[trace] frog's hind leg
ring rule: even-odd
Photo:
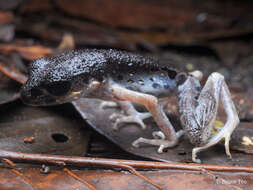
[[[192,160],[195,162],[200,162],[200,160],[196,159],[197,153],[210,147],[218,143],[221,139],[225,138],[225,150],[227,155],[231,158],[229,147],[229,143],[231,135],[234,130],[239,122],[238,114],[237,113],[228,88],[222,75],[218,73],[212,73],[208,79],[206,83],[199,96],[198,101],[199,105],[196,108],[196,120],[199,120],[199,124],[202,119],[204,122],[206,117],[214,117],[210,120],[214,121],[216,117],[218,106],[219,100],[220,98],[224,108],[227,115],[227,120],[224,127],[216,134],[207,140],[207,143],[202,146],[194,148],[192,152]],[[213,113],[209,116],[205,115],[208,110],[212,104],[216,104]],[[209,99],[210,95],[214,97],[214,99]]]
[[[178,138],[182,133],[182,131],[176,133],[173,127],[163,110],[163,106],[159,103],[157,98],[151,95],[147,94],[141,93],[123,88],[117,85],[112,85],[110,89],[112,94],[117,100],[122,101],[128,101],[139,104],[144,105],[151,114],[156,122],[160,129],[167,139],[166,141],[164,138],[160,139],[147,139],[143,140],[143,138],[138,139],[137,142],[139,143],[132,143],[137,146],[139,146],[137,144],[141,143],[145,143],[159,146],[160,147],[162,146],[163,148],[175,146],[178,142]]]

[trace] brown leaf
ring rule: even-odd
[[[119,36],[115,30],[106,28],[98,25],[81,21],[77,19],[61,17],[57,15],[47,15],[46,18],[52,21],[53,22],[63,26],[63,28],[57,27],[53,25],[49,25],[48,23],[43,20],[45,17],[41,18],[42,22],[38,23],[33,21],[28,20],[24,20],[24,23],[21,25],[17,25],[17,31],[28,33],[45,40],[60,43],[63,35],[67,32],[72,34],[75,40],[76,45],[104,46],[134,50],[135,48],[135,44],[130,43],[127,39],[123,39]],[[29,25],[29,27],[25,26]]]
[[[75,114],[67,112],[73,107],[71,105],[59,108],[52,108],[48,109],[44,108],[36,108],[23,105],[20,101],[13,104],[6,104],[1,106],[0,133],[0,149],[23,152],[59,154],[74,155],[81,155],[85,153],[90,134],[85,130],[83,121],[77,118]],[[69,113],[72,117],[66,117],[63,112]],[[28,140],[34,143],[27,143]]]
[[[185,137],[180,141],[179,145],[173,148],[167,149],[167,152],[161,154],[157,153],[157,147],[149,145],[144,145],[139,148],[134,148],[131,144],[132,142],[140,137],[148,138],[152,138],[152,132],[159,130],[156,123],[151,119],[144,120],[147,125],[147,129],[143,130],[139,127],[133,124],[128,124],[122,127],[116,131],[112,129],[113,121],[109,119],[110,115],[114,113],[119,113],[120,109],[114,108],[100,109],[101,100],[85,99],[80,99],[80,100],[73,102],[73,104],[79,112],[84,119],[87,120],[90,125],[101,134],[105,136],[126,151],[134,154],[140,156],[145,157],[156,160],[174,162],[191,162],[191,153],[193,146],[189,142],[189,140]],[[253,165],[253,154],[246,154],[242,155],[236,151],[232,151],[233,159],[229,161],[224,151],[224,146],[222,142],[221,143],[209,149],[198,154],[199,158],[205,163],[212,164],[232,164]],[[234,146],[241,145],[241,140],[238,140],[242,137],[244,129],[248,124],[241,122],[233,134],[231,142]],[[178,119],[178,115],[172,110],[172,115],[170,110],[169,117],[171,121],[173,126],[178,130],[180,126]],[[219,114],[218,120],[221,119],[224,121],[227,118],[223,110]],[[253,129],[249,129],[248,134],[253,136]],[[170,102],[169,106],[177,104],[175,100]]]
[[[201,173],[181,170],[175,171],[176,170],[160,171],[143,171],[140,173],[157,183],[165,189],[175,190],[178,189],[185,189],[186,186],[188,190],[201,190],[205,189],[214,190],[227,190],[231,189],[240,190],[242,189],[249,190],[253,188],[252,181],[252,175],[248,173],[213,173],[206,170]],[[19,169],[19,172],[24,176],[21,177],[15,174],[9,169],[5,168],[0,168],[0,188],[3,189],[22,190],[33,189],[45,189],[50,190],[59,189],[63,190],[88,189],[86,185],[80,181],[77,180],[71,176],[66,174],[63,170],[53,168],[49,174],[42,174],[38,168],[27,168]],[[129,174],[125,172],[120,172],[101,170],[86,170],[79,169],[70,171],[75,174],[79,178],[86,181],[98,190],[102,189],[107,190],[115,189],[116,190],[122,189],[127,190],[138,189],[142,190],[146,189],[155,190],[155,188],[134,175]],[[26,178],[26,182],[21,178]]]
[[[32,137],[25,137],[24,139],[24,143],[34,143],[35,141],[35,137],[31,136]]]
[[[18,28],[37,35],[45,39],[56,40],[63,34],[51,25],[46,27],[48,18],[51,22],[60,24],[63,30],[68,30],[68,32],[73,32],[78,44],[83,44],[101,46],[110,46],[120,48],[126,48],[132,51],[134,46],[141,44],[151,44],[154,46],[168,44],[192,44],[201,43],[216,39],[247,35],[253,33],[253,19],[251,13],[252,4],[248,3],[215,1],[205,1],[205,3],[190,1],[184,1],[184,3],[180,3],[176,1],[149,1],[145,2],[132,0],[127,1],[121,0],[98,1],[86,0],[87,1],[77,0],[70,1],[62,0],[56,0],[54,6],[73,17],[63,18],[56,14],[47,14],[41,17],[42,21],[40,24],[36,23],[25,24],[28,25],[35,25],[30,27],[26,27],[22,24]],[[40,10],[40,0],[35,1],[26,6],[34,8],[23,9],[32,15]],[[73,26],[76,30],[72,31]],[[30,5],[34,3],[34,6]]]
[[[180,32],[188,32],[196,29],[209,31],[212,30],[219,30],[228,26],[232,18],[252,19],[252,15],[249,14],[252,7],[251,3],[233,3],[206,1],[205,3],[190,1],[184,1],[184,3],[172,0],[173,1],[139,1],[131,0],[127,1],[121,0],[109,0],[96,1],[88,0],[84,1],[80,0],[74,0],[70,2],[67,0],[56,0],[55,2],[58,7],[71,15],[92,19],[98,22],[115,27],[126,27],[143,29],[158,28],[169,29],[167,30],[173,33]],[[224,11],[224,7],[229,8],[229,12]],[[226,16],[229,14],[230,17]]]
[[[21,85],[9,78],[1,72],[0,73],[0,105],[6,103],[11,102],[19,98],[20,95],[19,94],[20,86]]]
[[[13,12],[0,12],[0,25],[7,24],[13,22],[14,18],[13,14],[11,13]]]
[[[16,44],[0,44],[0,52],[7,55],[13,52],[15,52],[19,53],[22,58],[29,60],[33,60],[35,59],[44,57],[50,54],[52,54],[52,49],[48,48],[44,46],[39,45],[27,46],[20,46]]]
[[[1,62],[0,60],[0,72],[1,72],[12,79],[22,84],[24,84],[25,83],[27,79],[26,75],[25,75],[19,71],[15,64],[11,62],[9,62],[9,64],[4,63],[6,62]]]

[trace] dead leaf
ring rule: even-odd
[[[191,153],[193,146],[186,137],[181,139],[179,145],[173,148],[167,150],[167,152],[161,154],[157,153],[157,147],[149,145],[144,145],[139,148],[136,148],[131,145],[132,142],[140,137],[148,138],[152,138],[152,131],[158,131],[159,129],[154,121],[151,119],[144,120],[147,125],[147,129],[143,130],[139,127],[133,124],[129,124],[121,127],[120,129],[116,131],[112,129],[113,123],[109,118],[111,114],[115,113],[119,113],[120,109],[116,108],[101,109],[100,105],[102,101],[93,99],[80,99],[80,100],[73,102],[73,104],[79,112],[83,118],[85,120],[97,131],[101,134],[105,136],[113,142],[124,150],[133,154],[144,157],[156,160],[168,162],[191,162]],[[242,155],[236,151],[232,151],[233,160],[229,160],[226,155],[224,151],[224,147],[223,142],[209,149],[198,154],[199,158],[205,163],[212,164],[234,164],[249,165],[253,164],[253,155],[247,154]],[[231,144],[240,145],[242,141],[237,138],[233,138],[235,136],[241,136],[244,128],[246,124],[241,122],[233,134],[232,141],[231,139]],[[173,126],[178,130],[180,126],[178,119],[178,116],[174,114],[168,115],[171,121]],[[225,118],[224,112],[221,112],[218,118],[220,120]],[[246,132],[249,134],[249,132],[253,134],[253,128]]]
[[[3,104],[14,101],[14,100],[18,99],[20,95],[19,92],[20,88],[20,84],[19,84],[11,79],[9,78],[1,72],[0,73],[0,105]]]
[[[214,190],[226,190],[233,189],[240,190],[238,189],[250,190],[253,188],[252,181],[252,174],[246,173],[235,173],[227,172],[229,173],[195,172],[180,170],[176,171],[172,170],[166,171],[142,171],[141,173],[164,188],[173,190],[178,189],[185,189],[186,186],[188,190],[201,190],[205,189]],[[3,189],[22,190],[33,189],[45,189],[49,190],[60,189],[65,190],[84,189],[88,189],[86,185],[59,169],[51,169],[49,174],[44,174],[40,172],[40,169],[36,168],[27,168],[19,169],[19,171],[23,176],[29,180],[30,184],[24,181],[21,177],[16,175],[9,169],[5,168],[0,168],[0,188]],[[103,189],[103,190],[120,189],[128,190],[137,189],[155,189],[149,184],[134,175],[124,172],[114,172],[116,171],[77,169],[79,170],[70,170],[79,178],[86,181],[98,190]]]
[[[0,12],[0,25],[7,24],[11,23],[12,21],[13,23],[14,17],[12,12]]]
[[[26,82],[27,78],[28,77],[19,71],[19,70],[14,63],[9,62],[9,64],[7,64],[4,62],[0,61],[0,72],[1,72],[12,79],[22,84],[24,84]]]
[[[23,105],[20,101],[15,103],[1,106],[0,133],[0,149],[23,152],[42,153],[73,155],[81,155],[85,153],[87,148],[87,144],[89,139],[89,132],[85,128],[85,123],[79,118],[75,116],[74,112],[70,115],[73,117],[66,117],[63,110],[68,110],[73,107],[70,105],[66,105],[60,108],[54,107],[46,109],[47,108],[37,108]],[[27,143],[28,140],[34,143]]]
[[[35,59],[44,57],[49,55],[52,54],[52,49],[44,46],[39,45],[27,46],[20,46],[16,44],[0,44],[0,52],[7,55],[13,52],[15,52],[19,53],[21,57],[25,59],[30,60],[30,61]]]

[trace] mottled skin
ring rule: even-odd
[[[131,122],[135,122],[145,128],[145,125],[142,120],[152,115],[158,126],[162,132],[154,132],[155,139],[149,139],[139,138],[132,144],[137,147],[142,143],[146,143],[159,146],[158,152],[162,152],[164,148],[175,146],[178,142],[179,137],[183,134],[183,131],[176,132],[166,116],[158,99],[177,93],[178,99],[180,117],[184,131],[194,145],[199,147],[193,149],[193,161],[197,161],[196,156],[197,152],[205,149],[219,142],[222,138],[226,138],[226,152],[230,157],[229,146],[229,142],[230,136],[239,121],[229,92],[222,75],[215,73],[210,76],[205,86],[202,91],[197,74],[189,75],[166,67],[161,67],[158,61],[151,58],[123,51],[85,49],[87,50],[76,50],[59,55],[55,57],[38,59],[34,61],[30,64],[28,82],[22,87],[21,94],[22,100],[28,104],[37,106],[42,105],[50,105],[59,104],[72,101],[81,98],[95,98],[103,100],[117,101],[128,116],[119,119],[116,125],[122,122],[126,123]],[[211,136],[212,127],[216,117],[220,97],[228,115],[228,121],[223,129],[216,136]],[[138,103],[144,105],[150,113],[140,113],[136,111],[130,102]]]
[[[90,89],[90,85],[92,81],[98,81],[106,85],[109,78],[129,89],[152,94],[158,96],[169,94],[175,89],[176,85],[175,78],[178,72],[165,67],[160,68],[158,62],[150,58],[122,51],[108,50],[75,50],[55,57],[38,59],[31,63],[29,69],[29,79],[23,87],[22,90],[22,96],[25,103],[33,105],[49,105],[62,103],[71,101],[75,97],[79,97],[105,99],[111,98],[102,93],[103,94],[94,94],[93,89]],[[74,91],[82,91],[82,95],[70,95]]]

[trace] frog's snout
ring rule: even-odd
[[[32,98],[31,94],[31,90],[27,89],[27,88],[24,84],[24,87],[23,85],[20,91],[20,97],[22,101],[26,104],[30,104],[28,103],[30,102]]]
[[[35,105],[33,106],[39,105],[44,102],[41,100],[45,99],[45,95],[44,95],[43,91],[38,88],[30,88],[29,86],[25,85],[23,85],[20,92],[20,97],[23,102],[24,103],[30,105]]]

